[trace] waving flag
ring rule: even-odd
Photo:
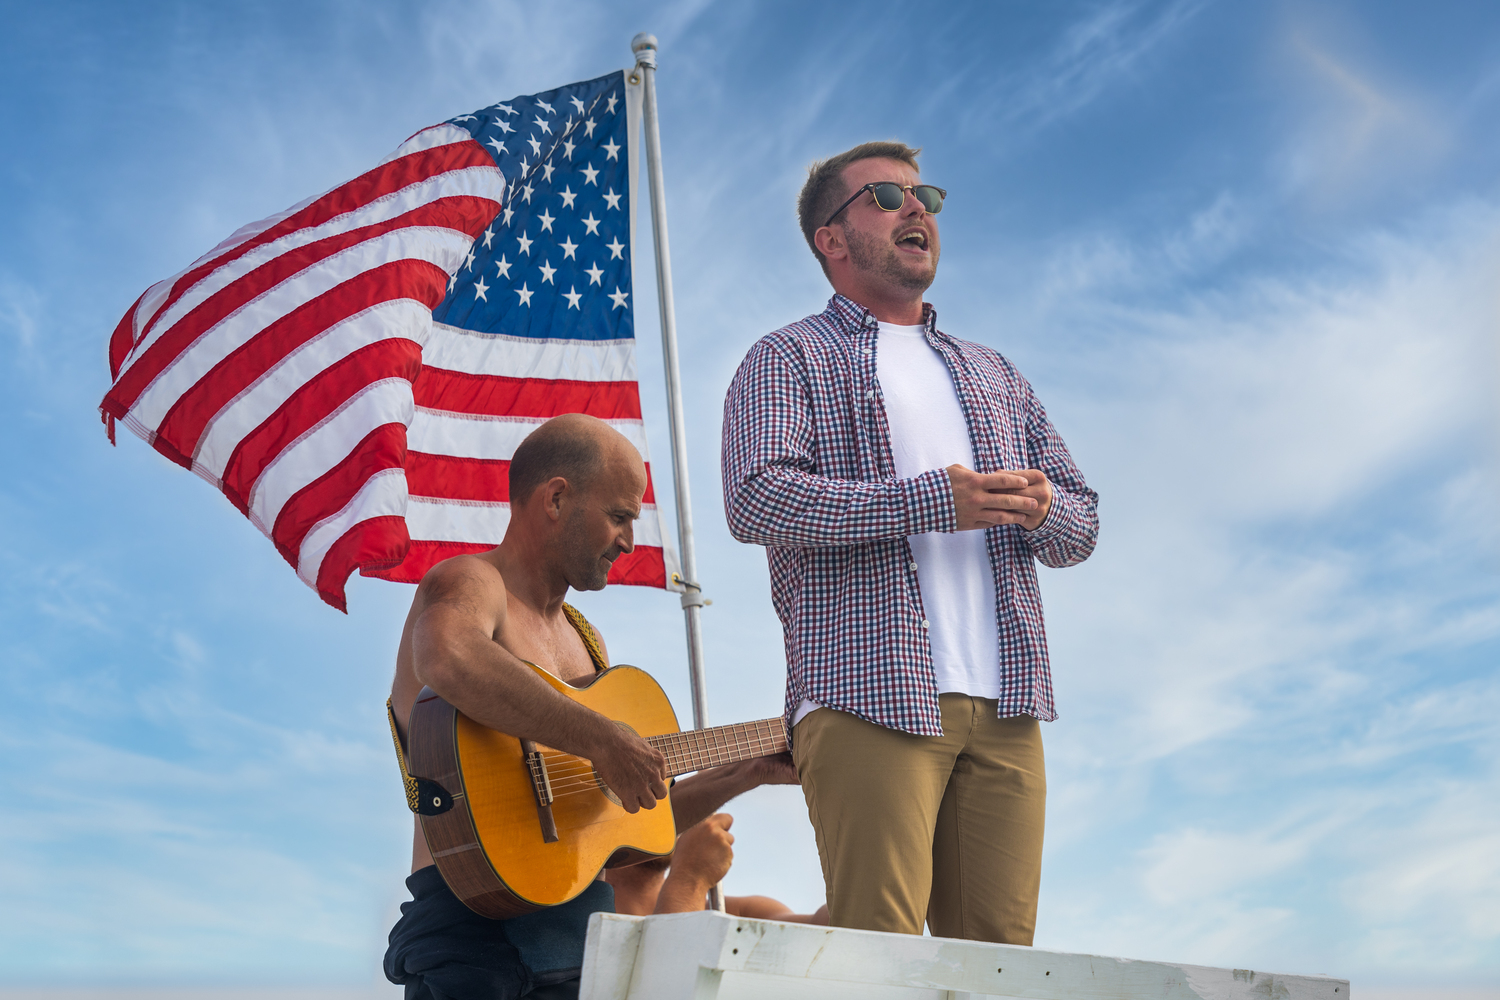
[[[113,385],[100,407],[166,456],[214,484],[269,537],[305,583],[340,610],[350,572],[413,583],[441,558],[488,549],[502,540],[509,519],[508,464],[515,447],[536,425],[557,414],[582,411],[610,422],[647,454],[634,356],[631,266],[633,189],[640,94],[620,73],[497,104],[419,132],[370,172],[269,219],[245,227],[179,274],[148,289],[123,318],[109,345]],[[610,582],[666,587],[675,567],[648,479],[635,552],[616,561]]]

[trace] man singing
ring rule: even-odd
[[[926,921],[934,935],[1030,945],[1035,929],[1045,809],[1045,778],[1039,722],[1056,719],[1035,563],[1064,568],[1087,559],[1097,539],[1097,502],[1027,382],[1009,361],[990,348],[943,333],[923,295],[935,277],[940,247],[937,220],[946,192],[920,181],[915,148],[874,141],[813,165],[797,203],[802,232],[836,293],[824,311],[762,337],[739,368],[726,400],[722,459],[727,518],[737,540],[767,546],[775,606],[784,628],[793,752],[816,834],[832,925],[918,934]]]

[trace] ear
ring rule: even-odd
[[[563,498],[570,490],[570,485],[564,477],[553,477],[544,484],[541,488],[543,496],[544,510],[547,516],[554,521],[560,520],[562,515]]]
[[[841,225],[828,225],[817,230],[814,235],[814,243],[825,258],[829,260],[842,259],[848,255],[848,249],[843,230]]]

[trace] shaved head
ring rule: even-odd
[[[584,414],[565,414],[547,421],[526,437],[513,454],[509,471],[509,489],[512,504],[524,504],[539,487],[557,476],[565,479],[575,488],[586,493],[605,470],[609,445],[630,444],[622,436],[605,422]]]
[[[604,421],[580,413],[555,417],[534,430],[519,446],[512,457],[509,473],[511,516],[506,538],[518,533],[538,541],[546,563],[560,573],[572,589],[597,590],[605,586],[610,568],[619,555],[633,551],[633,522],[639,515],[647,478],[642,458],[629,440]]]

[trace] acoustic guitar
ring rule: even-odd
[[[469,719],[430,689],[423,688],[409,717],[406,765],[417,784],[418,812],[427,845],[446,883],[459,899],[480,915],[503,920],[569,901],[586,889],[604,867],[616,867],[670,854],[677,836],[669,798],[652,809],[627,814],[588,760],[492,730]],[[779,718],[683,732],[661,686],[647,672],[623,664],[599,673],[587,687],[576,688],[540,668],[532,668],[555,689],[638,734],[664,755],[671,776],[788,750],[783,719]]]

